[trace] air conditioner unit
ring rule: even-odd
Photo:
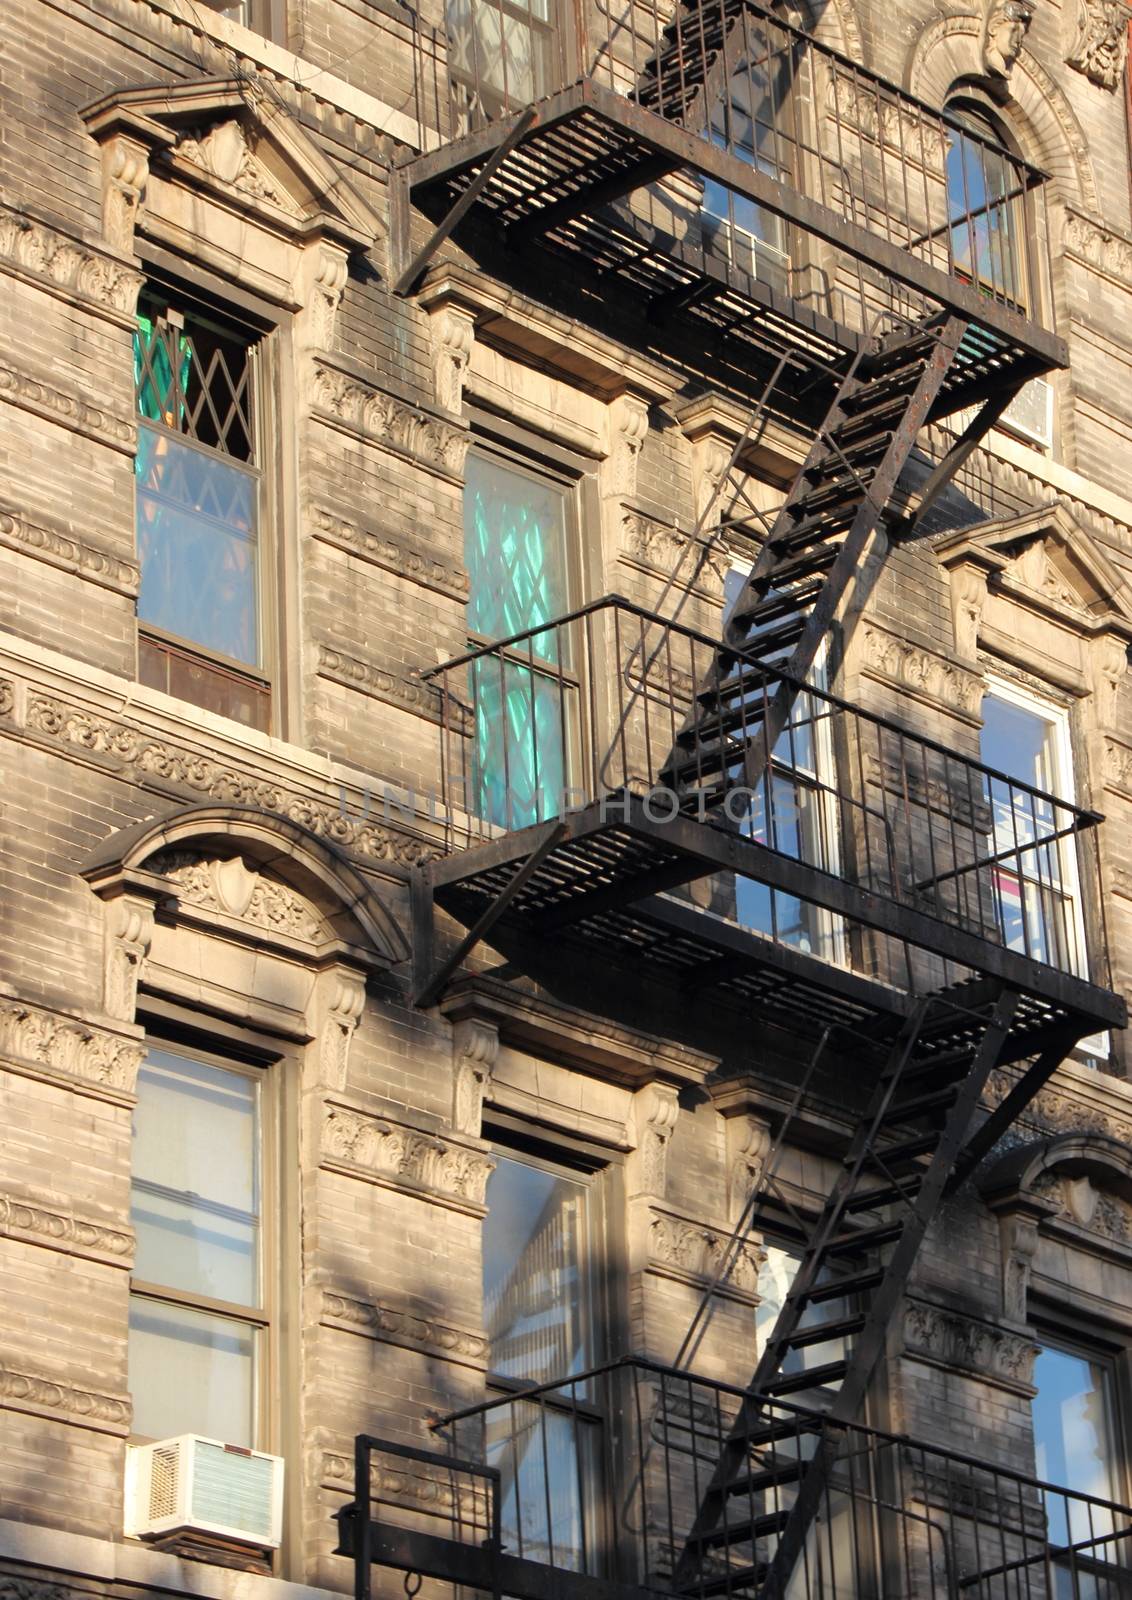
[[[125,1531],[128,1536],[154,1540],[185,1529],[265,1549],[278,1547],[281,1537],[284,1464],[282,1458],[190,1434],[128,1448],[126,1466]]]

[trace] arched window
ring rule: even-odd
[[[1024,167],[1012,151],[1000,126],[979,105],[958,101],[947,106],[949,140],[946,167],[951,270],[987,294],[1024,310],[1028,307]]]

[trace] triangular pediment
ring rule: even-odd
[[[1058,501],[1010,518],[997,518],[950,536],[935,545],[935,554],[948,570],[967,564],[983,569],[993,590],[1082,631],[1114,630],[1132,638],[1132,592],[1104,549],[1076,521],[1064,501]]]
[[[339,169],[286,110],[235,79],[200,79],[178,84],[150,85],[116,91],[84,109],[83,117],[95,138],[112,129],[124,131],[152,150],[153,171],[211,191],[246,210],[258,213],[272,228],[299,236],[325,233],[349,248],[369,249],[382,234],[381,222]]]

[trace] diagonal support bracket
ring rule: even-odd
[[[440,966],[424,982],[414,997],[414,1004],[419,1009],[427,1009],[436,1003],[460,966],[479,942],[485,938],[514,899],[550,854],[566,836],[567,826],[563,821],[549,825],[538,845],[520,864],[501,892],[473,924],[465,936]],[[426,914],[426,907],[419,904],[413,907],[418,917]],[[431,895],[426,915],[432,916]]]
[[[430,260],[454,231],[500,168],[538,119],[537,107],[531,105],[519,116],[502,142],[494,151],[399,278],[393,288],[393,294],[403,297],[413,293]]]

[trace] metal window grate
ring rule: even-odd
[[[255,459],[252,367],[253,341],[202,316],[181,312],[149,293],[141,301],[134,338],[135,391],[138,414],[147,421],[160,424],[204,446],[241,461],[250,462]]]

